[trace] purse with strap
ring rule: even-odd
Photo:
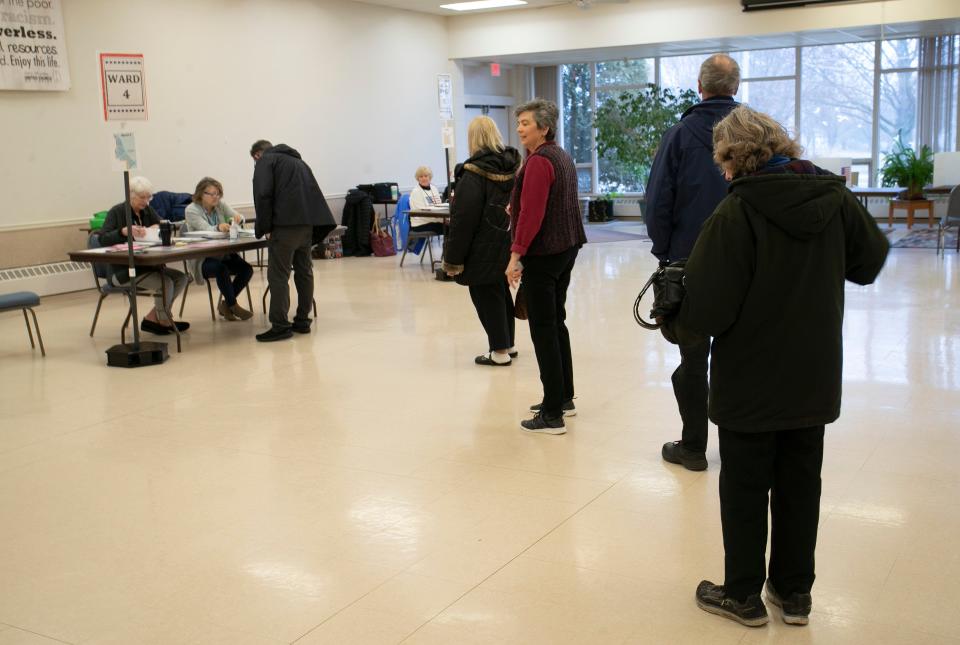
[[[375,216],[370,235],[370,243],[373,253],[377,257],[384,257],[397,255],[392,235],[380,226],[379,218]]]

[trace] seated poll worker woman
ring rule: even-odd
[[[109,210],[99,234],[100,246],[109,246],[128,242],[128,235],[132,233],[134,240],[145,237],[147,228],[159,228],[160,218],[149,204],[153,190],[152,184],[145,177],[137,176],[129,180],[129,202],[132,220],[132,231],[128,231],[126,224],[125,203],[117,204]],[[179,331],[186,331],[190,325],[187,321],[173,321],[172,304],[188,285],[189,277],[182,272],[166,267],[145,267],[137,269],[137,283],[139,287],[160,291],[161,281],[165,283],[166,303],[159,294],[155,299],[155,306],[141,321],[141,330],[155,334],[164,335],[171,333],[175,324]],[[111,279],[116,285],[129,283],[128,266],[124,265],[111,265]]]
[[[451,208],[451,221],[444,247],[443,270],[460,284],[468,286],[470,295],[488,339],[488,352],[475,358],[475,364],[489,366],[509,366],[517,354],[514,345],[515,320],[513,299],[504,273],[510,256],[510,220],[506,210],[520,163],[520,155],[516,149],[504,146],[501,135],[494,121],[486,116],[477,116],[468,125],[469,159],[457,166],[455,177],[457,189]]]
[[[421,210],[428,206],[439,205],[443,203],[441,196],[436,187],[431,184],[432,178],[432,170],[426,166],[419,166],[414,173],[417,184],[410,193],[410,210]],[[410,220],[410,230],[420,232],[426,231],[443,234],[443,223],[426,218],[412,216]]]
[[[536,416],[520,423],[525,431],[557,435],[565,433],[564,415],[573,416],[574,381],[570,338],[566,324],[565,301],[573,267],[580,248],[586,241],[578,199],[576,170],[572,157],[555,142],[559,109],[553,101],[535,99],[516,108],[517,132],[521,143],[527,151],[526,159],[517,177],[511,203],[513,241],[506,275],[511,284],[521,283],[521,290],[525,298],[530,332],[536,354],[543,391],[542,402],[530,407]]]
[[[250,319],[253,314],[239,305],[237,299],[252,277],[254,269],[240,256],[234,252],[224,256],[203,258],[192,262],[191,271],[197,284],[203,284],[205,279],[215,279],[223,298],[218,307],[219,314],[229,321]],[[223,190],[221,182],[209,177],[204,177],[197,185],[190,204],[185,211],[185,219],[187,231],[212,231],[229,232],[232,223],[242,224],[244,218],[237,213],[226,202],[222,201]]]
[[[845,280],[861,285],[872,284],[884,264],[889,244],[874,220],[841,179],[800,158],[801,149],[780,124],[767,115],[741,105],[713,127],[714,159],[731,182],[727,195],[704,224],[684,269],[686,296],[677,317],[666,326],[680,342],[712,336],[708,413],[718,428],[721,469],[719,477],[720,511],[725,556],[723,585],[703,580],[695,591],[699,608],[753,627],[769,621],[761,590],[788,624],[806,625],[810,616],[820,502],[825,426],[840,416]],[[764,562],[768,535],[768,512],[771,519],[769,567]]]

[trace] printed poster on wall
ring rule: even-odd
[[[120,121],[147,120],[147,106],[144,73],[144,54],[100,53],[99,57],[104,119],[108,121]]]
[[[19,90],[62,91],[70,89],[70,77],[60,0],[0,0],[0,90]]]
[[[453,114],[452,80],[450,74],[438,74],[438,98],[440,117],[443,120],[453,120]]]

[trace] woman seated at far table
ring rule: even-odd
[[[410,210],[422,210],[428,206],[434,206],[442,204],[442,199],[436,187],[431,184],[432,178],[432,170],[426,166],[419,166],[414,174],[417,184],[410,193]],[[420,232],[427,231],[442,235],[444,231],[442,222],[429,218],[410,216],[410,230]]]
[[[129,179],[129,205],[131,209],[132,231],[126,226],[126,203],[117,204],[109,210],[99,234],[100,246],[109,246],[128,242],[128,235],[132,234],[134,239],[145,239],[148,228],[158,228],[161,220],[155,210],[149,205],[153,191],[152,183],[144,177],[139,176]],[[186,321],[173,321],[172,304],[185,288],[189,280],[185,273],[166,267],[159,268],[146,267],[137,269],[137,287],[160,291],[165,288],[166,301],[158,294],[155,298],[155,307],[141,320],[141,330],[155,334],[164,335],[171,333],[175,324],[178,331],[186,331],[190,325]],[[128,267],[124,265],[111,265],[113,284],[127,284],[129,280]]]
[[[251,279],[253,272],[251,265],[235,252],[224,256],[210,257],[194,261],[192,271],[195,281],[203,285],[204,279],[215,279],[223,298],[218,307],[219,314],[229,321],[250,319],[253,314],[239,305],[236,296],[241,293]],[[242,224],[244,218],[225,202],[221,201],[223,190],[222,184],[214,178],[204,177],[197,185],[190,204],[185,211],[186,231],[214,231],[229,232],[232,223]]]

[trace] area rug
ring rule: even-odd
[[[921,227],[912,229],[896,228],[891,229],[887,228],[883,229],[893,248],[914,248],[937,249],[938,228]],[[946,231],[945,238],[945,249],[956,249],[957,243],[957,228],[951,228]]]
[[[588,243],[605,243],[627,241],[636,241],[649,242],[650,240],[646,233],[645,225],[638,223],[614,222],[601,223],[586,223],[585,227]]]

